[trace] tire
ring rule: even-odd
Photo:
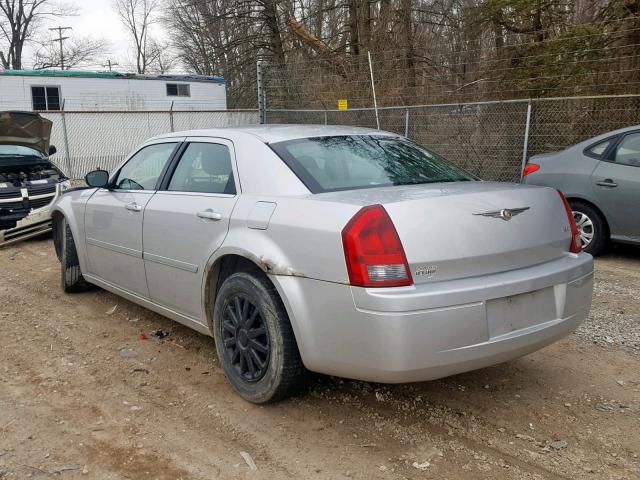
[[[307,377],[307,372],[303,365],[292,328],[282,302],[273,286],[262,273],[238,272],[227,277],[218,291],[214,306],[213,331],[218,358],[229,381],[238,394],[246,400],[258,404],[278,401],[298,392],[304,384]]]
[[[66,219],[62,219],[59,227],[61,232],[60,241],[61,285],[64,292],[69,293],[74,293],[83,292],[88,290],[92,287],[84,278],[81,271],[73,237],[71,230],[66,221]]]
[[[583,251],[596,256],[603,252],[606,248],[608,244],[609,236],[607,224],[602,215],[599,211],[590,205],[579,201],[571,201],[570,205],[580,233]]]

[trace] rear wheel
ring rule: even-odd
[[[598,255],[606,248],[608,241],[608,234],[606,224],[603,217],[596,209],[589,205],[578,201],[570,202],[570,203],[579,233],[581,244],[584,251],[593,255]]]
[[[65,219],[61,218],[59,226],[61,234],[60,239],[61,283],[64,292],[69,293],[73,293],[82,292],[90,289],[91,285],[86,281],[82,275],[80,267],[76,248],[71,230]]]
[[[276,401],[286,397],[297,391],[304,383],[306,372],[301,360],[291,325],[283,305],[275,289],[265,276],[257,273],[237,272],[228,277],[220,287],[215,303],[213,320],[214,336],[218,357],[229,381],[235,390],[245,399],[254,403],[264,403]]]

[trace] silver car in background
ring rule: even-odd
[[[591,304],[593,284],[593,257],[580,251],[577,228],[565,199],[556,189],[480,181],[431,152],[395,134],[362,128],[280,125],[180,132],[153,138],[139,148],[115,172],[95,171],[85,177],[89,187],[64,194],[54,206],[54,239],[65,291],[78,291],[95,284],[214,338],[218,356],[231,385],[247,400],[259,403],[281,399],[301,387],[307,370],[350,378],[389,383],[423,381],[496,364],[530,353],[568,334],[586,318]]]
[[[569,201],[580,233],[581,244],[584,250],[595,255],[601,253],[610,241],[640,245],[640,125],[602,134],[559,152],[533,156],[525,167],[523,183],[553,187],[561,190]]]

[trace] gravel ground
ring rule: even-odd
[[[640,250],[629,247],[618,247],[613,254],[597,260],[597,274],[594,288],[595,298],[589,318],[576,332],[580,339],[604,347],[621,348],[636,355],[640,354],[640,272],[639,268]]]
[[[242,401],[230,389],[216,361],[211,340],[102,290],[67,296],[59,288],[59,269],[50,240],[33,240],[0,251],[0,353],[0,479],[50,478],[69,479],[290,479],[640,479],[640,374],[639,363],[640,305],[640,250],[627,248],[597,260],[594,305],[590,318],[576,333],[536,353],[508,363],[432,382],[390,386],[318,376],[305,394],[273,406],[255,406]],[[150,333],[160,329],[170,334],[159,340]],[[141,331],[150,337],[140,341]]]

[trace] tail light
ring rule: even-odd
[[[532,163],[527,163],[523,171],[523,176],[526,176],[537,171],[541,169],[540,165]]]
[[[405,253],[396,230],[390,217],[382,205],[373,205],[362,208],[348,223],[342,231],[343,244],[350,285],[366,287],[380,287],[407,286],[413,283]]]
[[[571,207],[565,197],[559,189],[558,193],[560,196],[564,205],[570,226],[571,234],[572,234],[570,247],[569,250],[572,253],[580,253],[582,250],[579,231],[576,224]]]

